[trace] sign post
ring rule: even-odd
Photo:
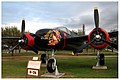
[[[26,73],[26,77],[27,79],[28,75],[34,76],[38,76],[39,78],[40,73],[41,61],[35,60],[29,60],[27,66],[26,71],[27,69]]]

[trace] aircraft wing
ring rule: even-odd
[[[108,32],[111,39],[113,37],[118,37],[118,31],[113,31],[115,32]]]
[[[67,42],[76,42],[83,41],[87,41],[88,39],[88,35],[81,35],[83,36],[75,37],[67,38]],[[110,37],[110,38],[115,37],[119,36],[118,35],[118,31],[113,31],[115,32],[110,32],[108,33]]]
[[[20,39],[22,37],[2,37],[2,39]]]
[[[79,36],[79,37],[71,37],[71,38],[68,38],[66,40],[67,43],[74,43],[74,44],[83,44],[83,45],[80,45],[80,48],[79,47],[77,48],[79,50],[80,49],[81,52],[81,49],[83,49],[83,47],[85,47],[90,44],[90,42],[88,42],[89,43],[83,44],[84,41],[88,41],[88,35]],[[110,32],[108,34],[109,34],[109,36],[111,39],[112,37],[117,37],[118,36],[118,31]],[[113,48],[118,49],[118,44],[115,43],[113,43],[111,41],[108,42],[106,41],[106,43],[113,47]],[[118,43],[118,42],[117,42]],[[81,48],[82,47],[82,48]]]
[[[67,38],[66,41],[70,43],[71,42],[80,42],[83,41],[81,42],[86,41],[88,40],[88,35],[81,35],[83,36],[75,37]]]
[[[83,36],[75,37],[67,38],[68,43],[69,42],[74,41],[74,42],[83,41],[87,41],[88,39],[88,35],[81,35]],[[118,31],[113,31],[115,32],[109,32],[110,39],[112,37],[117,37],[118,35]],[[22,37],[2,37],[2,39],[20,39]]]

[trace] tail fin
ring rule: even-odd
[[[85,35],[85,25],[83,23],[83,35]]]

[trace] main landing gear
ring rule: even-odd
[[[51,73],[55,72],[55,71],[57,64],[54,53],[54,50],[52,50],[52,55],[50,59],[48,59],[47,65],[47,69],[49,73]]]
[[[54,53],[54,50],[52,50],[52,54],[50,59],[47,53],[47,51],[44,52],[46,53],[41,54],[41,59],[42,63],[47,65],[47,69],[49,73],[51,73],[55,72],[57,64]]]
[[[48,73],[43,74],[42,76],[47,77],[61,77],[66,73],[59,73],[58,70],[57,66],[57,62],[55,58],[55,54],[54,56],[55,51],[53,49],[52,52],[51,58],[48,59],[46,65],[47,65],[47,69]],[[43,60],[45,59],[43,58],[42,58]]]

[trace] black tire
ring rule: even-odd
[[[104,66],[105,65],[104,54],[100,54],[100,58],[99,62],[101,66]]]
[[[41,57],[42,63],[46,63],[46,56],[47,58],[46,54],[42,54]]]
[[[49,60],[47,64],[47,69],[49,73],[51,73],[55,72],[56,66],[54,66],[52,65],[56,62],[55,61],[54,59],[49,59]]]

